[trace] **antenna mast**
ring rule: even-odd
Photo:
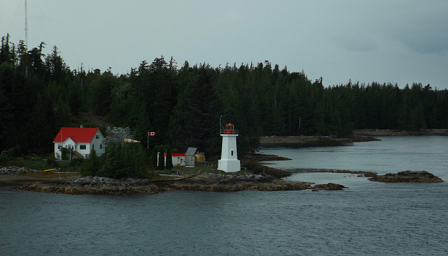
[[[28,63],[27,59],[28,43],[28,35],[27,16],[27,0],[25,0],[25,64],[26,76],[28,76]]]

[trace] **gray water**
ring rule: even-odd
[[[314,179],[318,182],[335,181],[349,187],[343,191],[294,191],[272,192],[245,191],[233,193],[177,192],[140,196],[77,196],[15,191],[0,191],[0,255],[334,255],[448,255],[448,187],[446,183],[432,184],[394,184],[371,182],[366,179],[347,174],[340,175],[308,173],[298,173],[288,179],[296,181]],[[261,152],[291,157],[295,160],[274,163],[276,167],[287,169],[303,168],[316,169],[326,168],[335,169],[371,170],[379,173],[409,169],[429,171],[447,181],[447,149],[448,137],[384,137],[382,142],[358,143],[340,147],[298,148],[262,148]]]

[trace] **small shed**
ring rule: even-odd
[[[196,165],[196,158],[195,153],[196,155],[197,148],[191,147],[190,146],[187,150],[187,152],[185,154],[185,166],[188,167],[195,167]]]
[[[172,153],[171,156],[172,156],[172,160],[173,166],[185,166],[186,164],[186,157],[185,153]],[[166,167],[166,159],[167,155],[168,154],[164,153],[164,163]],[[157,163],[158,165],[158,161],[160,152],[157,152]]]
[[[185,166],[186,161],[186,157],[185,153],[172,153],[172,161],[174,166]],[[166,158],[166,155],[165,156]]]

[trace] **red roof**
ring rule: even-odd
[[[67,138],[71,138],[75,143],[90,143],[98,130],[98,128],[80,128],[62,127],[56,136],[53,141],[55,143],[60,143],[64,142]]]
[[[186,153],[172,153],[172,155],[171,153],[172,157],[179,157],[186,156]],[[164,153],[165,158],[166,157],[166,153]],[[159,151],[157,154],[159,155]]]

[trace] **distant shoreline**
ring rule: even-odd
[[[398,130],[384,129],[364,129],[360,130],[354,130],[353,135],[355,136],[352,138],[341,138],[334,136],[260,136],[260,145],[281,144],[334,144],[353,143],[358,142],[381,141],[374,136],[412,136],[435,135],[448,135],[448,129],[423,129],[415,131]]]
[[[355,130],[354,133],[355,136],[412,136],[433,135],[448,135],[448,129],[423,129],[415,131],[398,130],[382,129],[364,129],[360,130]]]
[[[310,144],[340,144],[347,143],[362,142],[377,141],[381,141],[378,139],[373,137],[367,136],[356,136],[353,138],[340,138],[332,136],[261,136],[260,139],[260,145],[281,144],[305,144],[303,145]]]

